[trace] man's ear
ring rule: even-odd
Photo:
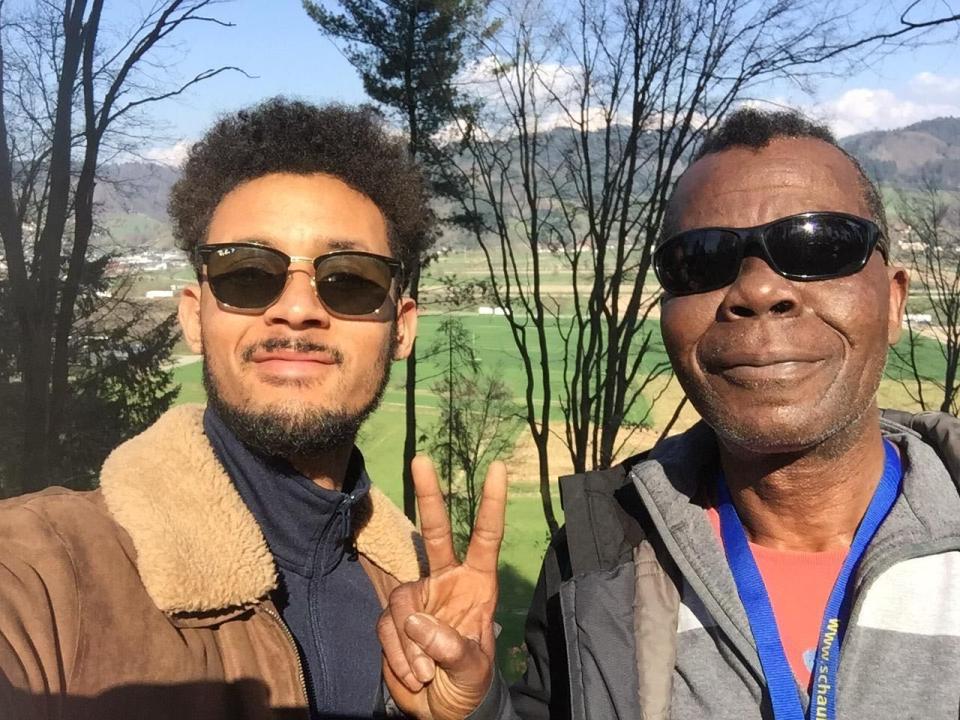
[[[178,317],[184,338],[193,353],[198,354],[202,353],[202,338],[200,316],[200,308],[201,290],[200,286],[195,284],[184,287],[181,293],[178,309]]]
[[[416,301],[407,297],[400,297],[397,304],[396,319],[397,342],[394,353],[393,360],[402,360],[407,358],[412,351],[418,325],[418,310]]]
[[[888,345],[893,346],[899,340],[904,316],[909,289],[909,273],[902,267],[891,266],[888,269],[889,287]]]

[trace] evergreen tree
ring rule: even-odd
[[[340,12],[331,12],[312,0],[303,0],[304,8],[325,35],[335,42],[360,74],[366,93],[402,124],[408,135],[410,154],[423,164],[430,176],[434,194],[442,196],[451,191],[431,169],[438,157],[434,144],[435,134],[454,118],[468,113],[468,105],[455,86],[454,80],[464,63],[464,53],[472,24],[481,18],[484,0],[339,0]],[[410,463],[417,449],[416,399],[417,355],[415,347],[407,361],[406,392],[406,430],[403,463],[404,510],[408,517],[415,518],[415,504]],[[419,300],[420,267],[408,268],[410,298]]]
[[[157,311],[153,305],[128,298],[131,278],[109,278],[109,256],[86,262],[80,285],[74,330],[70,337],[68,383],[63,415],[59,424],[57,464],[48,468],[50,476],[44,480],[82,490],[93,487],[104,459],[118,444],[146,429],[171,406],[177,395],[169,362],[178,334],[175,313]],[[8,283],[0,279],[0,402],[6,410],[0,416],[0,498],[20,492],[15,465],[21,449],[21,435],[14,430],[23,424],[23,386],[21,361],[17,348]]]

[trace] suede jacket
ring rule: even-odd
[[[117,448],[104,463],[98,490],[80,493],[57,487],[0,503],[0,716],[3,720],[86,719],[261,720],[308,717],[304,678],[295,643],[270,598],[278,582],[273,557],[257,524],[212,451],[202,429],[202,406],[180,406],[169,411],[148,430]],[[426,567],[418,534],[406,518],[383,494],[373,489],[353,520],[360,559],[383,603],[395,584],[420,578]]]

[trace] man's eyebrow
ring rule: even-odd
[[[245,237],[230,242],[234,243],[253,244],[277,249],[275,243],[268,239],[260,237]]]
[[[347,238],[334,238],[324,241],[326,246],[325,252],[344,250],[353,250],[358,247],[358,243],[354,240]],[[240,243],[246,243],[264,246],[276,249],[279,249],[276,243],[272,240],[260,237],[247,237],[234,241]]]
[[[358,246],[356,242],[350,239],[344,238],[336,238],[328,241],[327,243],[329,250],[333,251],[342,250],[353,250]]]

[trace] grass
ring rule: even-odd
[[[507,528],[501,556],[501,594],[497,618],[503,629],[498,640],[498,659],[507,678],[515,678],[523,668],[518,648],[523,638],[523,623],[548,539],[547,531],[535,477],[512,477],[506,520]],[[393,374],[380,409],[367,421],[358,440],[374,482],[398,505],[402,504],[401,466],[404,422],[403,412],[405,367],[400,363],[393,366]],[[505,320],[494,316],[463,315],[463,320],[474,341],[474,349],[485,369],[497,373],[511,389],[519,404],[524,388],[524,373]],[[181,386],[178,402],[203,402],[204,395],[200,380],[200,367],[200,363],[176,367],[173,380]],[[892,361],[880,390],[879,399],[882,406],[910,409],[916,406],[903,386],[894,379],[898,373]],[[424,380],[417,392],[418,416],[421,431],[428,434],[439,415],[438,400],[431,390],[429,380]],[[921,366],[931,373],[942,371],[943,359],[935,340],[921,337],[917,350]],[[421,317],[418,346],[422,357],[438,339],[438,326],[443,316],[428,315]],[[656,408],[653,416],[657,426],[665,422],[681,392],[676,385]],[[427,359],[420,363],[419,378],[429,378],[440,371],[438,361]],[[551,355],[557,357],[562,346],[559,334],[552,333],[549,344]],[[552,363],[551,369],[558,381],[562,372],[561,363]],[[696,420],[695,412],[688,411],[682,427]],[[664,359],[662,351],[656,351],[650,358],[651,363]],[[557,403],[556,423],[562,424]],[[554,495],[555,507],[559,511],[559,499]],[[899,347],[906,350],[905,339]]]
[[[507,529],[501,556],[501,596],[497,618],[503,629],[498,640],[498,655],[503,671],[511,678],[515,678],[521,669],[515,648],[522,643],[524,619],[548,539],[547,529],[538,495],[525,487],[512,495],[508,504],[506,521]],[[384,404],[365,424],[358,442],[364,454],[369,474],[377,486],[389,496],[398,506],[402,505],[401,467],[404,423],[403,406],[395,404]],[[201,383],[200,363],[176,367],[173,378],[181,387],[177,402],[203,402],[204,394]],[[437,410],[429,407],[420,408],[420,417],[426,426],[438,415]]]
[[[522,643],[524,619],[548,539],[548,532],[534,478],[520,478],[513,490],[507,509],[507,531],[501,555],[501,597],[497,619],[502,628],[498,643],[498,655],[504,672],[512,679],[522,669],[516,648]],[[402,455],[404,419],[403,394],[406,366],[397,362],[382,405],[364,425],[358,443],[364,454],[371,479],[398,505],[402,505]],[[464,320],[474,337],[474,348],[484,368],[497,373],[519,398],[523,388],[523,372],[513,353],[512,341],[501,317],[465,316]],[[177,402],[203,402],[205,397],[201,380],[201,364],[195,363],[174,368],[174,382],[181,386]],[[427,432],[439,416],[438,399],[430,390],[428,381],[418,391],[418,418],[422,431]],[[421,320],[419,347],[425,350],[437,339],[437,327],[442,318],[438,316],[424,316]],[[428,360],[421,364],[420,377],[426,378],[439,372],[438,363]]]

